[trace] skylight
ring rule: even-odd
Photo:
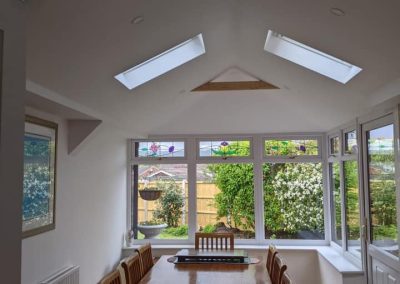
[[[362,69],[349,63],[322,52],[273,31],[269,30],[264,48],[264,50],[278,56],[325,76],[345,84],[361,71]]]
[[[115,76],[115,78],[128,88],[130,90],[151,80],[183,64],[192,60],[205,53],[205,49],[202,34],[198,34],[198,35],[166,51],[134,67]]]

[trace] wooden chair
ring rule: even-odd
[[[121,262],[121,265],[124,271],[126,282],[126,284],[135,284],[139,283],[143,275],[144,275],[142,271],[142,265],[139,254],[135,254],[135,255],[129,257],[125,259]]]
[[[233,250],[234,248],[234,234],[232,233],[206,233],[196,232],[195,235],[195,248],[196,250],[203,249],[211,250],[216,249]],[[201,242],[201,246],[200,248],[200,244]],[[228,242],[229,239],[229,244]]]
[[[142,277],[153,267],[154,263],[152,253],[151,245],[152,244],[148,243],[142,246],[138,249],[136,251],[138,254],[140,259],[142,271]]]
[[[279,255],[280,254],[276,254],[273,262],[271,276],[272,284],[280,284],[281,279],[284,272],[287,268],[286,263],[285,265],[282,259]]]
[[[270,245],[268,249],[268,253],[267,258],[266,267],[269,274],[271,276],[273,262],[276,255],[278,253],[275,246],[274,245]]]
[[[105,276],[100,282],[100,284],[122,284],[121,276],[119,271],[117,270],[115,270]]]
[[[286,270],[285,272],[284,270],[280,284],[292,284],[294,283]]]

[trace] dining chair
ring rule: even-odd
[[[121,276],[119,271],[117,270],[115,270],[104,276],[100,282],[100,284],[122,284]]]
[[[126,282],[126,284],[135,284],[139,283],[143,275],[142,270],[142,265],[139,254],[136,254],[124,259],[121,263],[121,265],[124,271]]]
[[[280,284],[280,282],[282,278],[283,273],[287,268],[279,254],[276,254],[274,258],[272,267],[271,278],[272,284]]]
[[[268,272],[271,277],[271,275],[273,262],[275,257],[278,252],[275,246],[274,245],[270,245],[268,249],[267,259],[266,266]]]
[[[279,284],[290,284],[294,283],[289,275],[287,271],[284,271],[282,277],[282,278]]]
[[[152,253],[151,243],[146,243],[148,244],[143,245],[138,249],[136,249],[137,254],[138,253],[140,260],[142,270],[142,277],[153,267],[154,263]]]
[[[196,250],[203,249],[211,250],[216,249],[233,250],[234,248],[234,234],[232,233],[206,233],[196,232],[195,235],[195,248]]]

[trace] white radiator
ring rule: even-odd
[[[58,271],[44,280],[41,281],[40,284],[79,284],[79,266],[69,266]]]

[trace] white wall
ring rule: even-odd
[[[3,69],[2,88],[0,99],[0,120],[1,124],[0,133],[0,190],[1,194],[0,203],[0,224],[1,228],[0,239],[0,252],[2,261],[0,267],[1,283],[20,283],[21,239],[21,214],[22,192],[22,146],[24,111],[23,108],[25,84],[25,7],[20,1],[10,0],[2,0],[0,3],[0,27],[4,32],[4,53],[2,65]]]
[[[102,124],[70,155],[67,154],[67,136],[66,121],[29,109],[27,113],[51,120],[59,123],[59,137],[57,165],[56,212],[56,229],[30,238],[24,239],[22,243],[22,283],[31,284],[41,280],[66,265],[73,264],[80,266],[80,283],[87,284],[96,283],[117,264],[120,258],[126,224],[126,138],[110,126]]]

